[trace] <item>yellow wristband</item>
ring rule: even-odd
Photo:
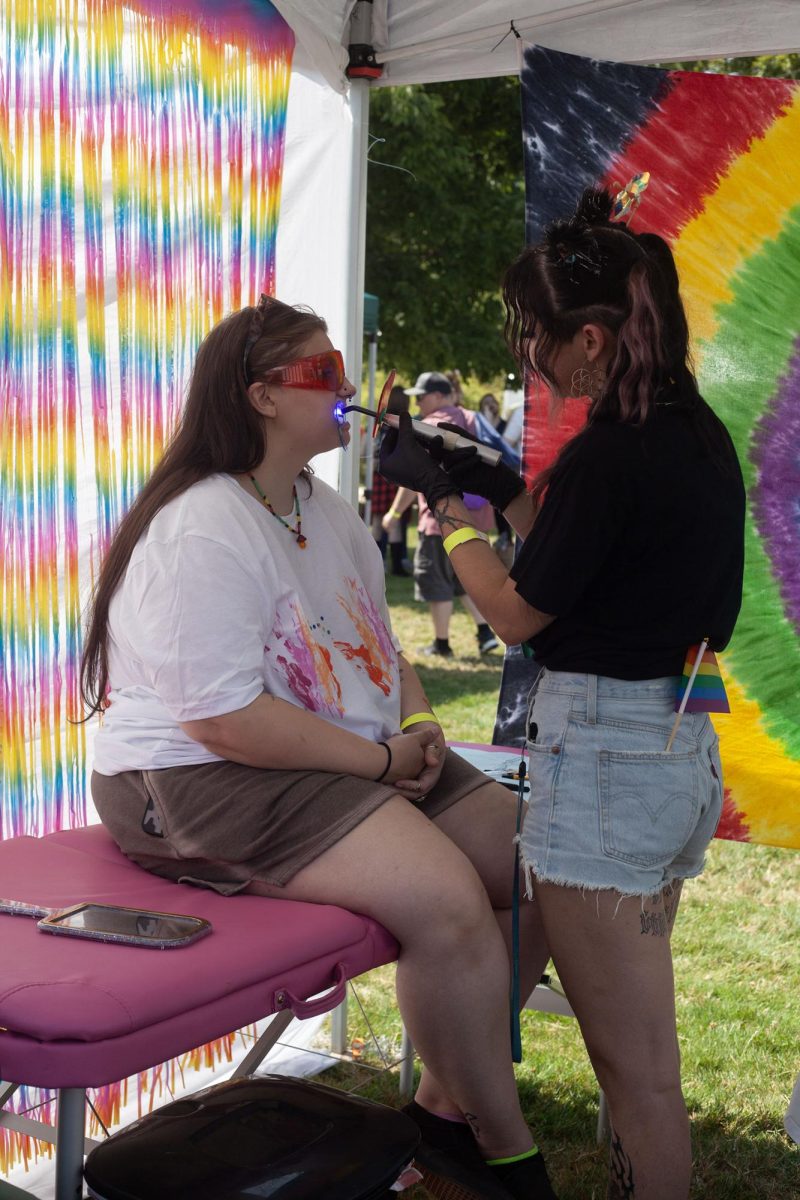
[[[400,724],[400,730],[403,731],[408,727],[416,723],[427,722],[435,723],[441,727],[440,723],[433,712],[417,712],[406,717]]]
[[[402,515],[399,511],[392,507],[388,510],[386,515],[391,519],[399,519]]]
[[[488,540],[485,535],[470,527],[464,527],[453,532],[443,539],[443,548],[449,557],[455,547],[465,542],[477,539],[484,541]]]

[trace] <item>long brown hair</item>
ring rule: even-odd
[[[669,244],[654,233],[634,233],[624,224],[610,221],[613,200],[608,191],[586,188],[573,216],[550,224],[541,243],[526,248],[506,272],[503,284],[506,342],[519,362],[552,387],[555,383],[551,364],[560,345],[569,342],[586,323],[602,324],[616,336],[616,347],[603,384],[591,401],[586,423],[604,419],[643,425],[660,401],[678,405],[688,413],[707,448],[722,464],[729,464],[734,453],[727,431],[700,396],[691,361],[688,326],[679,290],[678,274]],[[535,478],[531,494],[539,501],[558,460]]]
[[[103,708],[108,687],[108,617],[111,600],[124,575],[134,548],[158,512],[195,483],[217,472],[240,473],[254,470],[264,459],[266,442],[262,420],[251,404],[246,389],[251,382],[268,377],[270,370],[297,357],[314,332],[326,331],[325,321],[309,310],[270,300],[255,307],[247,307],[228,316],[212,329],[201,344],[196,357],[181,420],[161,460],[118,527],[101,568],[91,605],[81,662],[81,695],[89,710],[87,718]]]

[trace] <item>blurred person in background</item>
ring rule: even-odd
[[[506,427],[506,421],[501,417],[500,406],[496,396],[492,393],[485,393],[481,398],[479,402],[479,412],[482,417],[491,424],[498,434],[503,435]]]
[[[415,599],[429,603],[433,625],[434,640],[420,651],[426,656],[453,657],[453,651],[449,639],[449,630],[455,596],[459,597],[476,624],[476,638],[479,654],[486,654],[497,648],[500,643],[478,609],[465,593],[443,549],[441,531],[423,496],[417,497],[413,490],[401,487],[394,500],[393,512],[401,516],[417,498],[419,507],[418,542],[414,558]],[[433,424],[447,422],[458,425],[471,433],[475,433],[475,414],[454,403],[451,383],[445,374],[425,371],[417,379],[415,386],[406,390],[407,396],[416,396],[421,420]],[[465,501],[469,506],[475,527],[487,532],[494,527],[493,507],[481,498],[466,496]]]
[[[408,509],[402,515],[395,512],[394,502],[398,489],[397,485],[385,479],[376,468],[374,472],[369,492],[371,503],[371,532],[383,556],[388,543],[391,575],[407,576],[411,573],[408,568],[406,539],[409,516]],[[397,414],[409,411],[410,400],[402,386],[396,385],[391,389],[386,412]]]
[[[445,372],[445,378],[451,383],[451,403],[458,407],[464,407],[465,403],[463,393],[461,373],[457,368],[449,371]]]

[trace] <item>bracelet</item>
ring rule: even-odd
[[[489,541],[485,534],[479,532],[471,527],[467,526],[453,532],[443,539],[443,548],[449,557],[455,547],[465,542],[477,539],[485,542]]]
[[[398,510],[393,507],[386,511],[388,512],[385,514],[391,519],[398,519],[403,515]]]
[[[379,782],[383,780],[390,770],[392,763],[392,752],[390,747],[386,742],[382,741],[377,744],[383,746],[387,753],[387,762],[383,771],[375,780],[375,782]]]
[[[401,732],[411,725],[422,722],[428,722],[437,724],[441,729],[441,724],[438,720],[433,712],[418,712],[410,715],[400,722],[400,728]]]

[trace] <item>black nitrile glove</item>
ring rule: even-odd
[[[519,474],[501,461],[492,466],[482,461],[474,449],[447,450],[441,441],[431,442],[431,456],[443,466],[454,484],[466,492],[473,493],[488,500],[494,508],[501,512],[525,489],[525,483]],[[478,443],[479,439],[459,425],[441,422],[439,428],[450,431],[465,439]]]
[[[413,434],[410,415],[406,412],[399,415],[398,430],[386,427],[381,440],[379,470],[381,475],[399,485],[423,493],[429,506],[433,510],[435,504],[448,496],[462,495],[460,487],[450,479],[447,473],[431,456]],[[428,446],[435,447],[440,446],[440,439],[434,439]]]

